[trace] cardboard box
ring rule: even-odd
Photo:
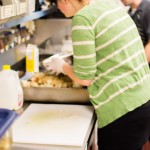
[[[13,13],[13,1],[11,0],[2,0],[2,6],[0,8],[0,19],[3,19],[11,17],[13,15],[12,11]]]

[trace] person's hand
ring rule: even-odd
[[[63,73],[64,75],[63,69],[64,68],[62,68],[65,63],[66,63],[60,56],[56,55],[55,55],[51,57],[44,62],[43,63],[43,64],[46,69],[46,70],[51,71],[54,75],[54,73],[58,75],[58,74]]]

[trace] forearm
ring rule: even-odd
[[[145,51],[148,63],[150,63],[150,39],[149,41],[146,45],[145,47]]]
[[[77,77],[74,73],[72,66],[68,65],[69,64],[64,64],[63,66],[63,70],[66,75],[70,77],[73,81],[81,85],[85,86],[89,86],[91,84],[92,80],[82,80]]]

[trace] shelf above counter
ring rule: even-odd
[[[0,21],[0,29],[4,29],[13,27],[14,26],[18,25],[25,22],[37,19],[43,17],[52,13],[55,11],[55,7],[52,6],[52,7],[47,10],[37,11],[30,14],[22,15],[14,17],[13,17],[3,20]]]

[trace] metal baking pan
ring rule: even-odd
[[[86,88],[57,88],[39,87],[23,87],[24,95],[24,97],[25,101],[29,101],[44,102],[48,102],[65,103],[90,103],[89,96],[88,92]]]
[[[90,103],[89,96],[87,89],[83,87],[84,88],[68,88],[44,87],[23,87],[24,97],[25,101],[43,102],[47,102],[62,103]],[[40,64],[45,59],[51,56],[52,55],[45,55],[41,54],[39,58],[40,60]],[[26,80],[30,79],[33,74],[28,73],[27,72],[23,78],[21,79]],[[40,72],[46,72],[45,67],[44,69],[42,65],[40,65]],[[68,56],[70,57],[66,57],[71,61],[72,60],[72,56]]]

